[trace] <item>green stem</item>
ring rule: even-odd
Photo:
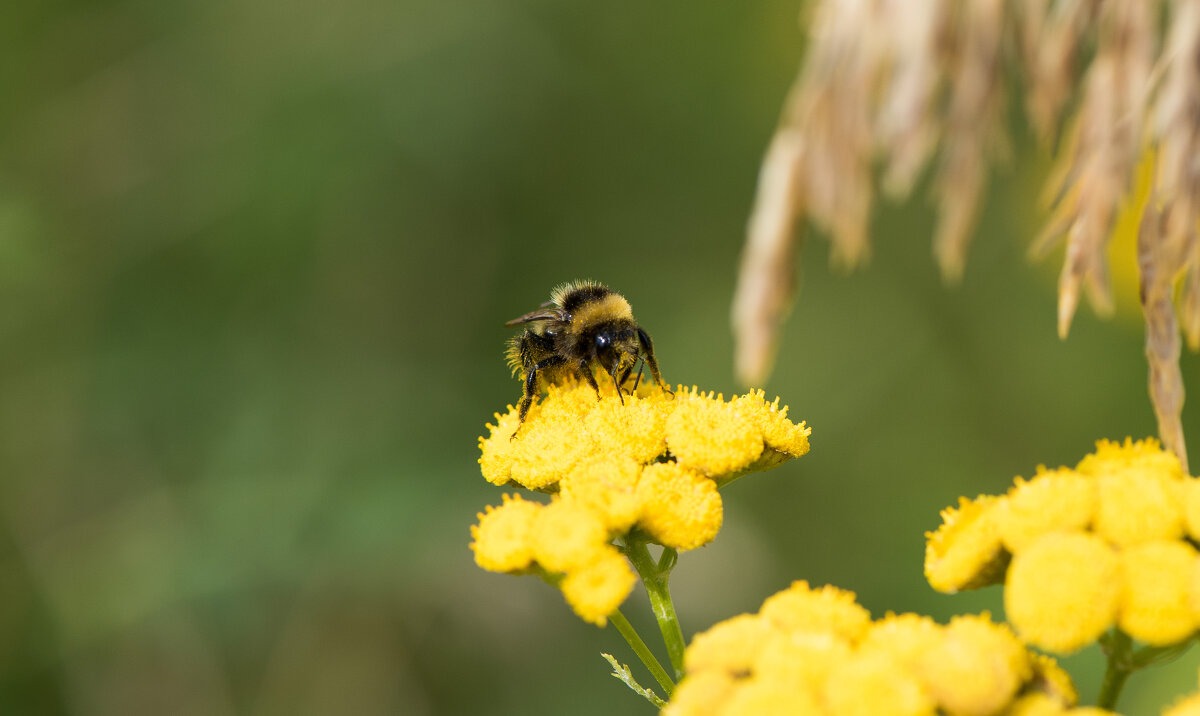
[[[608,616],[610,620],[659,684],[669,700],[674,688],[673,681],[628,620],[619,609]]]
[[[660,563],[655,563],[648,550],[646,540],[632,534],[624,538],[625,553],[639,574],[647,590],[655,616],[677,678],[683,676],[683,656],[685,644],[680,626],[670,593],[668,582],[671,569],[674,565],[677,554],[671,548],[665,548]]]
[[[1107,658],[1107,667],[1097,701],[1097,706],[1107,710],[1114,710],[1121,691],[1126,681],[1135,668],[1132,662],[1132,643],[1130,637],[1120,630],[1114,628],[1106,638],[1102,640],[1102,645]]]

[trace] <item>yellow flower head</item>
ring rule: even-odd
[[[993,623],[987,615],[955,618],[947,627],[913,614],[891,615],[875,623],[849,592],[830,587],[813,589],[803,582],[799,582],[766,600],[757,614],[739,615],[695,636],[685,655],[685,675],[664,713],[676,716],[717,713],[773,713],[923,716],[944,713],[984,716],[1003,713],[1038,694],[1038,704],[1057,707],[1058,711],[1024,711],[1029,714],[1062,713],[1074,703],[1074,690],[1067,675],[1050,659],[1030,652],[1005,625]]]
[[[1121,554],[1122,581],[1120,603],[1117,623],[1127,635],[1154,646],[1164,646],[1177,643],[1188,637],[1200,626],[1189,604],[1189,595],[1193,576],[1200,562],[1196,550],[1185,541],[1170,540],[1143,543],[1123,550]]]
[[[539,572],[559,586],[578,615],[600,625],[629,592],[624,579],[633,572],[611,545],[636,528],[640,537],[680,551],[704,546],[716,536],[724,519],[719,487],[749,472],[769,469],[808,452],[810,428],[787,419],[787,408],[766,401],[761,390],[725,401],[722,396],[681,387],[674,394],[646,385],[632,395],[619,396],[613,386],[601,383],[599,395],[587,382],[569,379],[549,386],[545,397],[530,409],[523,424],[512,405],[489,426],[489,436],[480,438],[480,466],[485,480],[497,485],[514,485],[554,495],[548,505],[507,498],[500,508],[489,508],[472,531],[477,562],[484,568],[513,573]]]
[[[999,581],[1007,564],[1007,554],[1003,548],[994,509],[996,498],[981,496],[973,501],[961,497],[958,508],[945,508],[941,514],[943,522],[936,532],[926,533],[927,541],[925,561],[926,578],[934,589],[948,593],[985,586]]]
[[[547,571],[565,573],[591,562],[608,546],[608,533],[599,517],[582,502],[562,497],[555,499],[539,513],[535,519],[531,534],[536,561]]]
[[[1010,552],[1015,551],[1035,537],[1048,532],[1066,529],[1085,529],[1092,523],[1097,498],[1095,481],[1072,470],[1061,468],[1050,472],[1041,467],[1031,481],[1018,479],[1005,500],[1000,501],[995,514],[1001,539]]]
[[[863,637],[870,624],[870,616],[866,609],[857,604],[855,594],[829,585],[814,590],[804,581],[795,581],[790,587],[767,598],[763,603],[760,614],[778,629],[789,632],[828,632],[853,644]]]
[[[760,390],[726,401],[722,396],[680,386],[674,395],[646,385],[635,394],[619,397],[611,385],[600,385],[600,396],[585,382],[570,379],[549,386],[545,397],[531,408],[524,424],[520,426],[514,406],[488,426],[489,435],[480,439],[480,463],[485,479],[497,485],[512,483],[531,489],[553,491],[581,464],[627,457],[644,466],[666,458],[720,482],[748,472],[772,467],[784,460],[807,453],[810,428],[787,419],[787,408],[766,402]]]
[[[669,462],[654,464],[646,467],[637,486],[637,497],[641,505],[639,525],[658,543],[681,550],[694,549],[711,541],[719,530],[723,519],[722,502],[715,483],[690,469]]]
[[[1006,495],[961,501],[960,509],[943,511],[944,525],[927,539],[926,574],[931,585],[943,591],[980,586],[1004,579],[1007,617],[1028,643],[1064,654],[1086,646],[1115,625],[1133,637],[1153,645],[1166,646],[1189,638],[1200,626],[1200,576],[1196,551],[1184,536],[1200,537],[1200,483],[1182,472],[1178,460],[1153,439],[1119,442],[1103,441],[1074,468],[1040,469],[1028,482],[1019,478]]]
[[[1016,555],[1009,570],[1004,598],[1007,618],[1027,642],[1060,653],[1070,653],[1092,642],[1111,626],[1116,616],[1120,593],[1120,565],[1117,553],[1099,537],[1083,532],[1058,532],[1042,536]]]
[[[632,591],[637,577],[623,556],[613,546],[607,546],[598,552],[591,562],[567,572],[559,586],[566,600],[580,618],[598,626],[604,626],[608,616],[620,606]]]
[[[946,711],[957,714],[983,716],[998,712],[1011,701],[1023,684],[1028,683],[1033,674],[1033,659],[1024,645],[1008,628],[992,623],[986,615],[955,618],[943,631],[941,643],[923,654],[918,668],[930,692]]]
[[[529,567],[533,559],[533,541],[531,537],[534,522],[543,505],[539,503],[525,501],[518,495],[506,495],[500,507],[487,507],[486,513],[479,513],[480,524],[472,526],[471,533],[474,540],[469,547],[474,551],[477,564],[484,569],[501,572],[518,572]]]

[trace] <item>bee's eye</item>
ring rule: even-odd
[[[610,342],[609,337],[605,334],[597,334],[595,340],[598,348],[604,348],[608,346]]]

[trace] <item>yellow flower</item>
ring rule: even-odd
[[[887,652],[868,652],[859,658],[846,662],[833,671],[828,679],[825,699],[831,712],[844,716],[935,716],[936,703],[919,680],[911,673],[901,668]]]
[[[1134,468],[1153,471],[1172,479],[1182,479],[1186,476],[1178,459],[1173,453],[1163,450],[1159,441],[1153,437],[1135,441],[1127,437],[1123,443],[1102,439],[1096,442],[1096,451],[1083,458],[1076,468],[1078,472],[1091,475],[1118,474]]]
[[[624,601],[633,589],[637,577],[623,556],[614,547],[608,546],[598,552],[592,562],[568,572],[560,584],[564,597],[579,617],[598,626],[604,626],[608,615],[615,611]]]
[[[657,543],[680,550],[689,550],[706,544],[714,538],[719,530],[723,520],[722,501],[716,486],[712,481],[675,463],[659,463],[645,467],[636,493],[641,503],[640,525]]]
[[[1070,712],[1062,703],[1045,693],[1035,692],[1023,696],[1016,700],[1010,709],[1006,712],[1006,716],[1062,716]]]
[[[627,532],[637,521],[641,511],[641,502],[636,492],[643,467],[636,461],[627,457],[617,457],[610,460],[600,460],[586,463],[577,467],[561,484],[560,494],[586,507],[600,519],[610,533],[619,534]]]
[[[1009,570],[1004,599],[1007,618],[1027,642],[1060,653],[1072,652],[1092,642],[1111,626],[1116,616],[1120,594],[1120,568],[1117,553],[1099,537],[1081,532],[1056,532],[1042,536],[1016,554]]]
[[[664,714],[788,713],[832,715],[917,716],[952,713],[962,716],[1004,714],[1021,700],[1027,703],[1026,715],[1059,713],[1075,702],[1069,678],[1051,659],[1029,652],[1006,626],[992,623],[987,615],[957,618],[943,628],[924,616],[891,614],[875,623],[849,592],[827,586],[814,590],[802,581],[797,583],[765,600],[758,613],[737,616],[696,635],[685,654],[685,675]],[[1031,710],[1038,705],[1057,706],[1059,711]],[[1039,694],[1036,704],[1028,697]]]
[[[1003,548],[994,509],[997,499],[989,496],[981,496],[973,501],[961,497],[958,509],[946,508],[941,513],[943,523],[936,532],[926,533],[927,541],[925,561],[925,571],[928,582],[936,590],[949,593],[988,585],[999,581],[1008,562],[1008,554]]]
[[[1188,637],[1196,630],[1198,623],[1189,605],[1189,588],[1198,563],[1196,550],[1185,542],[1172,540],[1143,543],[1126,549],[1121,553],[1122,583],[1121,598],[1117,624],[1129,636],[1155,646],[1164,646],[1176,643]]]
[[[736,690],[726,700],[720,712],[725,716],[761,716],[765,714],[787,714],[797,716],[824,716],[825,712],[820,707],[815,697],[806,690],[784,682],[772,680],[762,680],[752,677],[742,681]]]
[[[807,452],[810,428],[786,419],[787,408],[766,402],[760,390],[728,401],[714,394],[679,386],[674,396],[656,387],[642,386],[635,395],[618,396],[612,385],[600,385],[600,396],[585,382],[570,379],[548,386],[546,396],[532,407],[519,431],[516,409],[511,406],[489,426],[489,435],[480,439],[480,463],[485,479],[500,486],[511,482],[529,489],[551,491],[579,465],[625,457],[644,465],[668,458],[720,482],[748,470],[764,469]]]
[[[829,585],[814,590],[804,581],[794,581],[790,587],[767,598],[761,607],[760,614],[777,628],[789,632],[806,631],[831,633],[854,644],[864,636],[871,622],[869,612],[857,603],[855,594]]]
[[[732,401],[749,412],[758,422],[766,448],[776,451],[788,457],[800,457],[810,450],[809,438],[811,431],[802,421],[798,426],[787,419],[788,406],[779,407],[779,397],[770,403],[766,403],[764,390],[754,390]]]
[[[751,672],[756,655],[771,635],[771,626],[758,615],[743,614],[723,621],[706,631],[697,634],[685,650],[684,659],[685,669],[690,673],[713,670],[721,670],[734,675],[744,675]]]
[[[782,632],[774,630],[754,658],[752,670],[758,677],[803,686],[814,693],[820,693],[832,670],[853,658],[854,649],[849,642],[830,632]]]
[[[676,395],[676,408],[666,422],[667,446],[680,464],[696,470],[708,476],[726,475],[743,470],[760,457],[764,448],[761,428],[754,414],[736,403],[725,402],[722,397],[694,390],[680,390]]]
[[[479,516],[480,523],[472,528],[476,560],[483,568],[516,573],[541,570],[546,578],[557,583],[578,615],[600,625],[630,592],[624,581],[633,572],[611,545],[637,528],[657,544],[684,551],[705,545],[717,535],[724,517],[718,487],[749,472],[768,469],[808,451],[809,427],[789,421],[786,408],[766,401],[761,390],[728,401],[711,393],[680,387],[675,395],[647,384],[632,395],[619,396],[613,386],[602,383],[599,394],[586,382],[570,379],[548,386],[546,396],[531,407],[523,424],[512,405],[487,426],[490,434],[480,438],[480,466],[485,480],[497,485],[514,485],[555,495],[548,505],[516,500]]]
[[[1031,481],[1018,479],[1005,500],[1001,501],[996,513],[1000,537],[1010,552],[1014,552],[1034,538],[1049,531],[1061,530],[1084,529],[1091,525],[1097,500],[1096,487],[1092,480],[1072,470],[1061,468],[1049,472],[1042,467]]]
[[[608,546],[608,535],[603,523],[586,505],[570,499],[558,498],[540,512],[534,522],[531,538],[534,543],[534,555],[537,562],[546,569],[553,572],[566,572],[591,562]]]
[[[941,643],[923,654],[918,667],[930,692],[945,711],[966,716],[986,716],[997,712],[1011,701],[1022,685],[1028,682],[1033,674],[1032,660],[1025,646],[1006,628],[995,624],[985,615],[954,618],[944,630]]]
[[[1131,545],[1155,539],[1179,539],[1183,534],[1183,517],[1180,503],[1182,483],[1163,474],[1134,466],[1123,473],[1108,473],[1098,475],[1099,501],[1095,526],[1095,531],[1117,545]]]
[[[931,586],[946,591],[990,584],[1007,560],[1004,599],[1009,620],[1029,643],[1064,654],[1088,645],[1115,624],[1132,637],[1162,647],[1187,639],[1200,625],[1200,579],[1196,551],[1184,536],[1200,537],[1200,482],[1184,474],[1177,459],[1153,439],[1122,443],[1103,440],[1074,468],[1040,469],[1028,482],[1019,478],[1007,494],[960,501],[960,509],[943,511],[944,525],[927,537],[926,573]]]
[[[942,627],[931,618],[910,613],[898,615],[889,612],[882,620],[874,622],[859,647],[863,651],[876,650],[888,652],[902,666],[909,669],[915,668],[925,654],[939,646],[943,640]]]
[[[1078,694],[1067,672],[1061,668],[1053,658],[1039,653],[1032,653],[1032,665],[1034,673],[1033,682],[1038,692],[1051,696],[1056,702],[1068,705],[1074,705],[1078,700]]]
[[[471,527],[471,533],[474,540],[469,547],[474,551],[477,564],[487,570],[501,572],[516,572],[528,568],[533,560],[533,541],[531,537],[534,522],[543,505],[539,503],[525,501],[518,495],[506,495],[500,507],[487,507],[486,512],[478,515],[480,523]]]
[[[678,683],[669,703],[661,712],[662,716],[705,716],[714,712],[716,704],[724,704],[736,687],[735,677],[722,670],[706,670],[691,673]]]

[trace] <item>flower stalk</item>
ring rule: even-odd
[[[1119,629],[1114,628],[1100,641],[1107,660],[1106,670],[1097,700],[1097,706],[1109,710],[1113,709],[1128,678],[1136,668],[1133,662],[1132,641],[1130,637]]]
[[[677,551],[665,546],[659,561],[655,562],[649,552],[646,538],[634,531],[623,540],[625,554],[633,565],[645,586],[672,665],[677,678],[683,674],[683,658],[685,643],[669,588],[669,575],[677,560]]]
[[[619,609],[608,616],[610,620],[663,690],[667,698],[671,698],[674,688],[674,682],[632,625]]]

